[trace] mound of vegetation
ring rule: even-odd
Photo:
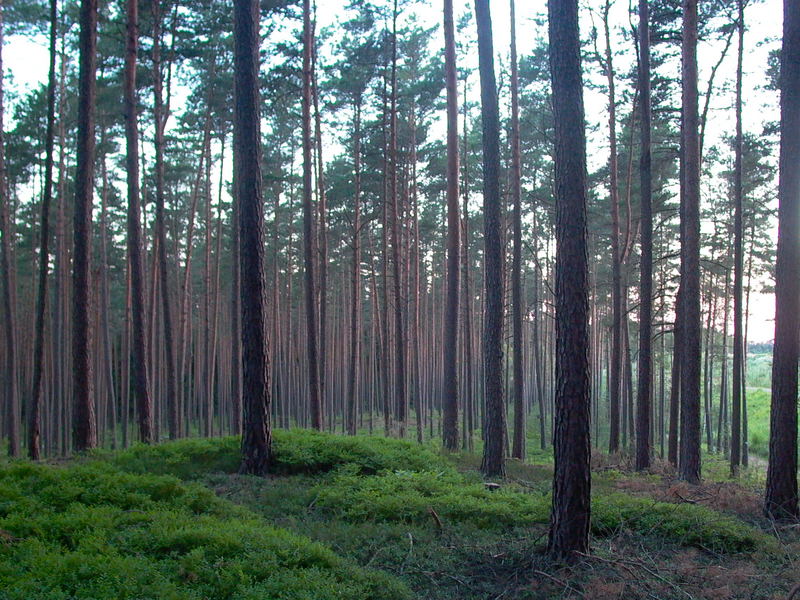
[[[347,437],[301,430],[275,431],[273,476],[264,479],[237,475],[240,453],[238,438],[192,439],[95,454],[64,467],[18,463],[0,468],[0,588],[9,600],[35,597],[60,600],[83,598],[250,599],[407,598],[414,592],[432,598],[465,597],[461,586],[469,584],[475,599],[498,593],[545,558],[535,551],[546,534],[550,511],[549,468],[509,464],[533,484],[509,480],[490,490],[471,466],[472,455],[443,456],[412,442],[365,436]],[[605,542],[663,540],[668,548],[693,547],[718,555],[773,553],[776,540],[734,517],[697,504],[663,502],[613,491],[602,475],[594,489],[592,531]]]
[[[273,474],[281,475],[326,473],[344,464],[364,475],[397,470],[421,471],[426,470],[454,471],[453,467],[446,459],[430,450],[408,441],[369,436],[340,436],[308,430],[273,430]],[[186,439],[152,446],[140,445],[116,453],[98,452],[95,456],[106,459],[127,472],[173,475],[182,479],[194,479],[213,472],[232,473],[237,472],[241,458],[239,437],[226,437],[213,439]]]
[[[428,449],[408,441],[366,436],[341,436],[305,430],[275,430],[274,435],[274,474],[328,476],[308,483],[315,506],[349,522],[389,522],[435,526],[456,523],[478,529],[514,528],[547,523],[550,509],[550,495],[509,486],[493,491],[486,488],[481,481],[460,475],[447,459]],[[654,501],[618,493],[597,492],[593,501],[593,533],[603,537],[625,528],[646,535],[655,534],[680,544],[726,553],[771,549],[774,543],[770,537],[734,518],[701,506]],[[129,473],[169,474],[185,479],[195,479],[213,473],[233,473],[239,468],[239,438],[228,437],[217,439],[189,439],[152,446],[141,445],[102,457]]]
[[[151,598],[185,600],[206,598],[240,600],[272,598],[281,599],[402,599],[411,595],[399,580],[377,571],[360,568],[310,539],[267,525],[252,512],[221,499],[199,484],[186,484],[171,476],[124,473],[111,464],[94,461],[64,468],[20,463],[0,468],[0,586],[4,599],[119,599]]]
[[[487,489],[481,482],[471,482],[459,474],[448,472],[421,472],[397,471],[366,478],[348,469],[343,470],[317,487],[316,505],[352,522],[372,520],[380,522],[399,522],[419,525],[427,522],[434,526],[445,526],[449,523],[467,524],[478,529],[497,529],[529,526],[549,522],[551,495],[518,490],[511,486],[495,490]],[[735,518],[699,505],[659,502],[618,493],[599,492],[594,495],[592,505],[592,530],[595,535],[608,536],[625,529],[644,535],[656,535],[682,545],[699,547],[721,553],[733,553],[762,550],[771,551],[776,547],[772,538]]]

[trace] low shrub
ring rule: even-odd
[[[369,436],[344,436],[307,430],[273,430],[273,473],[283,475],[326,473],[342,465],[356,465],[361,475],[401,469],[411,471],[434,470],[453,470],[452,465],[444,458],[431,450],[409,441]],[[95,457],[103,459],[128,472],[173,475],[182,479],[195,479],[214,472],[233,473],[238,470],[241,458],[239,437],[208,439],[186,439],[155,445],[136,445],[129,449],[113,453],[100,451],[95,453]]]
[[[612,493],[594,498],[592,509],[592,528],[597,535],[608,535],[623,528],[627,528],[643,534],[655,534],[684,545],[702,548],[722,553],[734,553],[761,550],[770,551],[776,548],[774,539],[736,518],[696,504],[659,502],[618,493]]]
[[[482,529],[503,527],[522,526],[548,520],[549,502],[547,497],[524,494],[503,489],[493,491],[487,490],[483,484],[466,482],[462,476],[451,472],[423,472],[397,471],[366,478],[360,477],[350,469],[344,469],[337,476],[317,487],[317,506],[334,512],[351,521],[374,520],[378,521],[416,523],[426,522],[435,523],[431,510],[444,522],[468,523]]]
[[[504,488],[494,491],[487,490],[482,484],[468,483],[459,474],[424,472],[396,472],[365,478],[346,470],[318,487],[316,505],[353,522],[371,520],[387,522],[426,523],[436,526],[433,510],[446,527],[448,521],[471,525],[481,529],[521,527],[548,522],[551,502],[549,494],[527,493]],[[734,553],[759,550],[769,551],[776,547],[773,539],[735,518],[699,505],[659,502],[618,493],[596,493],[592,502],[592,533],[599,536],[609,536],[622,529],[629,529],[643,535],[657,535],[683,545],[699,547],[722,553]]]
[[[94,462],[65,468],[24,463],[0,468],[0,587],[4,600],[40,599],[44,600],[91,599],[98,600],[154,598],[171,600],[228,599],[234,600],[275,598],[296,600],[360,598],[400,599],[410,597],[407,589],[392,576],[358,567],[310,539],[267,525],[251,512],[219,498],[198,484],[184,484],[171,476],[126,474],[108,464]]]

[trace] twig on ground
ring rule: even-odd
[[[582,598],[586,598],[585,594],[584,594],[579,590],[573,587],[568,583],[562,580],[543,571],[535,570],[534,574],[540,575],[552,581],[557,584],[562,586],[566,589],[577,594]]]
[[[437,526],[440,531],[443,530],[443,524],[439,516],[433,508],[434,507],[428,507],[428,511],[429,513],[433,518],[436,523]]]
[[[640,568],[663,583],[667,584],[679,592],[686,595],[689,599],[694,600],[694,597],[688,592],[673,582],[667,579],[651,569],[639,561],[625,560],[621,559],[617,560],[606,559],[601,557],[579,552],[577,554],[586,558],[593,559],[611,565],[625,567],[626,564]]]

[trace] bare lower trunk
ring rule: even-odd
[[[573,560],[577,552],[587,552],[590,515],[590,406],[588,274],[585,135],[577,0],[550,0],[548,4],[551,72],[553,95],[560,100],[554,104],[555,134],[555,177],[557,250],[556,265],[556,373],[553,494],[549,544],[549,553],[558,559]]]
[[[235,80],[234,135],[234,184],[235,200],[239,205],[239,220],[241,285],[243,370],[242,386],[244,415],[243,424],[241,473],[265,475],[271,463],[271,434],[270,415],[271,391],[269,358],[266,336],[266,307],[264,261],[264,224],[262,187],[260,170],[261,146],[259,119],[261,105],[258,92],[259,4],[256,0],[234,0],[234,58]]]
[[[488,0],[475,0],[476,19],[478,32],[479,63],[481,86],[481,109],[483,129],[483,138],[485,277],[484,345],[483,350],[485,396],[484,449],[481,471],[488,476],[504,476],[504,435],[505,431],[503,369],[504,277],[504,244],[502,231],[503,211],[499,178],[499,115],[494,66],[490,8]]]
[[[73,431],[74,445],[77,452],[96,447],[97,436],[92,378],[92,369],[90,307],[92,285],[90,277],[93,185],[95,144],[94,121],[96,80],[97,0],[81,0],[80,62],[77,147],[74,213],[73,288],[73,341],[72,345],[74,393],[73,402]]]
[[[458,134],[458,118],[455,44],[452,0],[444,0],[444,24],[447,103],[447,287],[445,324],[443,390],[443,446],[449,450],[458,450],[458,363],[459,269],[460,228],[458,179],[459,175]]]

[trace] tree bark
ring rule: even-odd
[[[734,282],[733,299],[734,305],[732,383],[730,461],[731,474],[737,476],[741,462],[741,419],[744,361],[743,318],[743,276],[744,272],[743,247],[743,221],[742,110],[742,70],[744,39],[744,0],[737,0],[738,12],[738,43],[735,108],[736,120],[734,179]]]
[[[481,91],[481,110],[483,133],[483,166],[485,269],[484,345],[483,349],[485,398],[484,435],[484,449],[481,469],[485,476],[503,476],[505,471],[504,464],[504,434],[505,430],[503,364],[504,288],[504,269],[503,211],[499,177],[500,162],[499,149],[499,111],[494,66],[492,33],[489,0],[475,0]]]
[[[95,115],[96,82],[97,0],[82,0],[80,11],[80,32],[79,43],[80,51],[78,121],[74,213],[73,288],[73,338],[72,342],[73,368],[73,435],[75,451],[82,451],[95,447],[97,443],[97,435],[92,377],[92,368],[91,294],[92,286],[90,274],[92,225],[92,211],[95,147],[94,119]]]
[[[682,209],[681,246],[681,285],[683,296],[678,317],[681,321],[681,369],[680,373],[681,397],[680,423],[681,427],[679,474],[681,478],[691,483],[699,483],[701,475],[700,452],[700,395],[701,363],[700,256],[700,161],[698,131],[697,55],[697,0],[683,0],[682,85],[682,174],[683,180],[681,200]]]
[[[166,227],[164,179],[165,172],[164,153],[164,137],[166,122],[170,113],[165,109],[162,92],[161,43],[161,18],[159,2],[155,1],[152,5],[154,23],[152,59],[155,131],[155,176],[156,198],[156,226],[158,271],[164,335],[164,349],[166,377],[166,404],[168,408],[168,427],[170,439],[177,439],[180,434],[180,416],[178,410],[172,308],[170,302],[166,233]]]
[[[606,0],[603,13],[603,20],[605,36],[605,54],[603,62],[608,88],[608,120],[610,151],[609,158],[609,182],[612,225],[611,239],[612,249],[612,331],[609,386],[610,423],[609,452],[614,453],[619,451],[620,446],[622,362],[622,289],[621,267],[622,257],[620,245],[619,200],[616,118],[615,74],[610,39],[609,13],[612,1]]]
[[[314,168],[312,155],[311,106],[311,64],[312,42],[310,9],[310,0],[303,0],[303,14],[304,30],[302,119],[303,137],[303,210],[305,289],[308,366],[309,372],[309,397],[311,416],[311,426],[318,431],[323,428],[322,406],[320,394],[317,329],[318,313],[315,272],[314,239],[314,213],[312,205],[312,175]]]
[[[652,363],[651,343],[652,337],[653,255],[652,176],[651,171],[651,112],[649,11],[648,0],[639,0],[639,89],[641,117],[640,170],[641,216],[640,302],[639,325],[639,347],[637,391],[636,450],[635,466],[638,471],[650,468],[651,443]]]
[[[587,552],[590,517],[590,489],[591,485],[589,332],[587,221],[586,160],[579,28],[577,0],[549,0],[548,5],[550,65],[554,101],[556,228],[557,251],[556,264],[556,371],[553,498],[548,548],[551,555],[560,560],[574,560],[576,552]]]
[[[445,72],[445,79],[447,98],[447,291],[445,311],[445,318],[443,402],[443,446],[449,450],[457,450],[459,445],[458,426],[458,350],[459,302],[459,259],[460,239],[459,195],[458,108],[456,70],[456,55],[452,0],[444,0]]]
[[[513,365],[513,395],[514,417],[512,457],[522,460],[525,456],[525,427],[526,415],[524,397],[524,385],[523,322],[522,318],[523,304],[521,277],[522,249],[521,214],[521,165],[517,50],[516,41],[515,2],[510,0],[511,39],[511,128],[512,164],[511,181],[513,208],[512,226],[513,234],[513,250],[511,280],[512,293]]]
[[[264,215],[261,173],[260,101],[258,88],[259,52],[259,2],[255,0],[234,0],[234,67],[235,71],[234,142],[234,156],[235,200],[239,205],[239,219],[241,287],[243,370],[242,385],[243,425],[241,473],[257,475],[265,475],[271,463],[271,433],[270,418],[271,390],[269,357],[266,336],[266,309],[264,255]]]
[[[354,102],[354,131],[353,135],[354,147],[354,177],[355,181],[353,231],[352,240],[353,259],[351,280],[352,292],[351,306],[350,359],[348,378],[347,405],[347,427],[349,435],[355,435],[357,430],[356,416],[359,399],[359,383],[361,319],[361,247],[360,243],[361,229],[361,155],[361,96],[360,93]]]
[[[392,204],[390,213],[391,223],[392,269],[394,309],[395,373],[395,393],[396,413],[400,438],[404,437],[407,424],[406,365],[406,350],[404,310],[405,302],[401,277],[401,248],[402,244],[399,217],[400,212],[398,186],[397,102],[397,31],[398,1],[394,0],[392,23],[391,53],[392,59],[391,72],[390,121],[389,159],[389,190]]]
[[[47,94],[47,118],[45,147],[45,178],[41,212],[40,245],[33,367],[33,382],[28,419],[28,457],[33,460],[39,460],[41,452],[41,409],[43,398],[43,390],[42,381],[44,368],[45,314],[47,302],[47,277],[49,268],[50,216],[50,208],[52,201],[55,125],[55,110],[57,23],[58,15],[57,0],[50,0],[49,64]]]
[[[126,165],[128,192],[127,236],[131,289],[132,343],[133,364],[133,382],[140,442],[149,443],[153,442],[153,407],[149,392],[148,371],[146,362],[144,280],[144,270],[142,256],[142,240],[140,215],[139,164],[138,141],[138,125],[136,105],[136,69],[138,45],[138,0],[127,0],[127,14],[126,47],[124,90],[124,109],[127,150],[126,155]]]
[[[776,270],[776,313],[773,358],[769,459],[764,510],[769,517],[783,519],[796,519],[799,515],[797,469],[798,413],[798,361],[800,353],[800,280],[797,275],[800,270],[800,171],[796,168],[800,161],[800,3],[796,0],[784,0],[783,43],[781,57],[781,142],[779,164],[779,223]]]

